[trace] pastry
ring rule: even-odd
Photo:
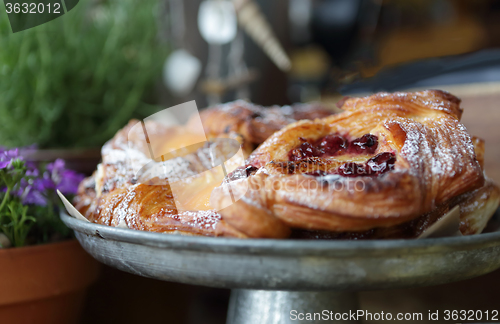
[[[265,108],[241,101],[235,102],[209,108],[199,113],[208,142],[197,145],[185,147],[198,130],[194,129],[190,122],[185,126],[174,126],[166,127],[158,122],[148,121],[142,124],[137,120],[133,120],[102,147],[102,162],[92,176],[82,182],[74,202],[77,209],[92,222],[108,225],[149,231],[214,236],[222,235],[217,226],[222,216],[209,205],[211,190],[218,185],[225,175],[244,163],[244,159],[235,153],[242,146],[245,158],[259,144],[275,131],[297,119],[323,117],[332,113],[317,105],[300,105]],[[171,153],[166,161],[154,164],[151,152],[164,152],[173,150],[176,154]],[[216,156],[229,157],[224,164],[227,170],[213,166],[213,149],[218,150]],[[148,144],[143,128],[147,129],[148,136],[161,140]],[[177,197],[173,195],[172,186],[175,186]],[[161,173],[156,172],[157,167],[161,168]],[[224,141],[225,137],[234,141]],[[150,177],[141,178],[141,174]]]
[[[305,119],[312,120],[325,117],[331,115],[332,111],[319,104],[295,104],[291,106],[281,106],[263,107],[241,100],[237,101],[215,106],[202,111],[200,115],[205,132],[208,138],[224,136],[224,134],[239,134],[242,138],[242,145],[245,151],[250,153],[259,145],[275,132],[287,125],[294,122]]]
[[[497,186],[485,176],[483,169],[484,141],[469,135],[460,121],[462,112],[459,99],[443,91],[431,90],[413,93],[381,93],[363,98],[347,98],[339,104],[345,112],[335,115],[318,106],[299,105],[267,109],[239,101],[209,108],[200,114],[207,142],[186,146],[197,131],[190,122],[185,126],[166,127],[150,120],[138,127],[140,121],[132,121],[102,148],[103,160],[93,176],[83,181],[75,201],[76,207],[92,222],[113,226],[149,231],[180,234],[248,238],[349,239],[417,238],[457,205],[460,210],[460,234],[467,235],[481,233],[499,204],[500,192]],[[172,151],[163,161],[153,162],[152,152]],[[148,144],[142,128],[147,128],[149,135],[163,140]],[[214,163],[214,156],[224,157],[225,163]],[[234,154],[239,148],[243,154]]]
[[[364,98],[348,98],[341,103],[342,113],[320,119],[299,121],[289,125],[272,135],[254,151],[245,163],[228,176],[229,183],[218,187],[212,192],[211,205],[221,209],[222,220],[218,225],[220,231],[229,236],[264,238],[302,237],[307,238],[411,238],[417,236],[454,206],[459,205],[462,211],[460,229],[463,234],[480,233],[499,204],[499,188],[485,177],[481,164],[484,148],[481,141],[472,138],[460,122],[462,112],[459,99],[443,91],[430,90],[413,93],[380,93]],[[234,203],[229,202],[230,194],[243,197]]]

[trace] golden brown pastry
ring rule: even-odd
[[[216,236],[216,226],[220,219],[220,215],[216,212],[212,210],[178,211],[176,207],[172,193],[169,186],[137,184],[125,188],[117,189],[102,195],[92,211],[85,216],[92,222],[112,226],[128,228],[155,232],[174,233],[189,235],[197,235]]]
[[[215,106],[202,111],[200,115],[205,132],[208,138],[215,137],[219,137],[224,134],[228,134],[233,133],[241,135],[243,139],[243,147],[250,153],[260,144],[275,132],[287,125],[296,121],[305,119],[312,120],[325,117],[331,115],[332,111],[319,104],[295,104],[291,106],[281,106],[263,107],[241,100]]]
[[[215,227],[221,216],[209,206],[210,191],[225,177],[221,168],[213,168],[210,153],[217,152],[219,141],[208,142],[182,156],[172,158],[164,162],[154,163],[149,157],[147,145],[143,145],[139,127],[134,127],[139,121],[133,120],[111,140],[103,146],[102,153],[103,160],[94,175],[84,180],[80,185],[78,194],[74,202],[77,209],[92,222],[107,225],[148,231],[215,236]],[[165,136],[165,149],[171,141],[175,142],[175,137],[179,136],[181,140],[190,133],[182,130],[162,127],[154,122],[146,122],[148,130],[155,130],[155,136]],[[227,161],[228,173],[243,163],[243,154]],[[176,185],[177,200],[175,199],[171,187],[172,183]],[[145,170],[146,178],[139,178],[140,170]],[[235,143],[239,149],[239,143]]]
[[[343,102],[343,113],[317,120],[299,121],[284,128],[267,139],[248,159],[245,167],[237,170],[229,176],[231,192],[238,195],[246,193],[241,199],[230,205],[227,190],[220,186],[212,192],[211,204],[215,207],[228,206],[220,211],[223,221],[217,226],[227,235],[242,237],[286,238],[292,235],[296,237],[318,237],[319,233],[332,237],[349,238],[415,237],[452,207],[460,204],[462,212],[462,234],[480,233],[498,205],[498,188],[484,177],[478,158],[482,159],[481,141],[473,141],[460,121],[462,112],[459,99],[445,92],[432,90],[413,93],[381,93],[363,98],[349,98]],[[474,144],[479,152],[476,156]]]
[[[227,156],[232,144],[215,140],[183,150],[195,130],[189,124],[185,127],[165,127],[154,122],[146,122],[149,135],[164,139],[151,148],[158,152],[180,148],[161,165],[162,173],[158,173],[141,128],[135,127],[139,121],[132,121],[102,148],[103,161],[94,175],[81,183],[79,194],[75,200],[76,206],[91,222],[148,231],[197,235],[250,238],[363,239],[392,238],[416,238],[456,205],[460,206],[460,231],[464,234],[481,233],[500,201],[499,188],[485,177],[483,172],[484,142],[470,137],[460,121],[462,111],[457,98],[443,91],[424,91],[415,93],[382,93],[364,98],[348,99],[343,102],[344,113],[331,116],[321,108],[309,106],[276,107],[268,110],[243,102],[237,102],[210,108],[200,114],[207,138],[237,138],[245,154],[265,140],[245,162],[235,155],[226,165],[227,169],[214,168],[211,161],[214,150]],[[219,186],[226,173],[228,186]],[[274,131],[290,122],[294,122],[272,135]],[[231,199],[243,196],[232,205]]]
[[[183,149],[197,130],[192,129],[192,125],[167,127],[153,121],[148,121],[144,126],[147,130],[149,138],[162,139],[151,143],[153,152],[164,152],[180,148],[180,153],[160,165],[162,173],[156,173],[155,164],[144,173],[153,175],[148,179],[138,179],[138,173],[151,163],[150,149],[143,130],[138,120],[133,120],[102,147],[102,162],[92,177],[85,179],[80,185],[78,194],[74,201],[76,207],[85,217],[96,223],[148,231],[215,236],[224,234],[215,230],[221,216],[209,205],[211,190],[220,184],[225,172],[230,172],[244,163],[236,155],[225,163],[227,170],[213,167],[211,155],[215,147],[222,156],[233,156],[223,151],[233,144],[222,141],[213,140],[197,147]],[[327,116],[332,113],[315,105],[297,105],[290,107],[273,107],[268,109],[241,101],[208,108],[200,114],[206,135],[210,139],[225,137],[237,139],[250,150],[247,155],[259,144],[275,131],[299,118],[310,118]],[[173,196],[171,185],[172,180],[176,184],[177,201]]]

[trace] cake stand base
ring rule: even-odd
[[[238,289],[233,289],[231,295],[228,313],[227,324],[277,324],[300,323],[324,323],[326,320],[329,323],[360,323],[357,321],[349,319],[349,314],[356,313],[358,305],[357,293],[318,292],[274,291]]]
[[[356,294],[343,292],[427,286],[452,282],[480,276],[500,268],[500,226],[496,225],[490,232],[479,235],[411,240],[361,240],[357,241],[337,240],[300,240],[240,239],[171,235],[105,226],[84,221],[62,214],[61,218],[67,226],[75,230],[75,235],[87,252],[103,263],[134,274],[166,281],[233,289],[228,316],[228,324],[271,324],[294,323],[349,323],[344,314],[351,314],[357,311]],[[490,224],[500,224],[500,212],[496,212]],[[319,314],[329,316],[328,320],[319,319]],[[306,314],[312,314],[313,320],[309,320]],[[314,320],[314,312],[318,314]]]

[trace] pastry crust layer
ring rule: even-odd
[[[244,197],[220,212],[225,224],[249,237],[287,237],[293,229],[315,230],[339,232],[364,232],[375,228],[392,227],[407,222],[429,213],[450,202],[454,198],[483,187],[485,182],[482,169],[476,157],[473,141],[460,121],[462,112],[459,99],[443,91],[431,90],[413,93],[381,93],[363,98],[348,98],[342,104],[343,113],[312,121],[300,121],[284,128],[267,139],[247,160],[247,164],[259,169],[251,175],[234,180],[231,185],[234,191],[249,189]],[[397,157],[393,169],[379,176],[346,177],[333,174],[314,176],[305,173],[299,163],[329,164],[335,168],[339,165],[360,158],[347,155],[309,158],[299,161],[289,161],[289,152],[303,143],[304,139],[315,141],[330,134],[339,134],[347,138],[357,138],[367,134],[374,134],[378,139],[378,146],[373,156],[387,151]],[[227,205],[227,193],[219,187],[212,192],[211,204],[216,207]],[[275,167],[278,162],[292,165],[293,172]],[[265,227],[268,223],[274,225],[276,229]]]
[[[197,235],[217,236],[225,234],[216,230],[216,226],[222,217],[208,205],[210,191],[220,183],[209,182],[219,176],[220,170],[212,170],[210,143],[195,150],[166,161],[165,176],[161,179],[154,178],[150,180],[163,185],[149,185],[135,178],[140,168],[150,162],[149,149],[141,127],[135,127],[140,121],[132,120],[102,147],[102,162],[92,176],[84,180],[80,185],[78,194],[74,201],[76,208],[91,221],[96,223],[148,231]],[[331,111],[317,105],[300,105],[265,108],[242,101],[238,101],[204,109],[200,115],[208,139],[231,138],[239,141],[248,156],[254,148],[274,132],[298,119],[324,117],[330,115]],[[149,120],[145,126],[150,137],[165,140],[155,141],[159,147],[151,147],[154,152],[162,152],[173,147],[181,149],[186,137],[193,131],[190,123],[183,127],[167,127]],[[178,209],[169,183],[165,178],[184,181],[186,196],[192,196],[192,210]],[[237,162],[232,160],[226,163],[226,168]],[[206,171],[211,173],[208,177],[200,174]],[[203,192],[205,187],[208,193]]]

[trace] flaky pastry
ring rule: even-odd
[[[312,238],[363,238],[416,237],[427,227],[456,205],[460,205],[462,213],[460,230],[464,234],[480,233],[497,207],[499,200],[498,187],[485,178],[480,162],[485,148],[481,141],[472,139],[460,121],[462,112],[459,99],[443,91],[430,90],[413,93],[381,93],[363,98],[349,98],[341,103],[344,112],[321,119],[295,122],[275,133],[252,153],[245,166],[234,171],[229,177],[229,185],[217,187],[212,193],[211,204],[216,207],[228,206],[220,211],[222,219],[218,226],[227,236],[274,238],[299,237]],[[245,195],[239,201],[229,204],[230,194]]]
[[[218,138],[232,138],[239,141],[247,155],[259,144],[275,131],[297,119],[323,117],[332,113],[316,105],[300,105],[265,108],[241,101],[204,109],[200,115],[207,138],[213,140],[197,147],[182,151],[185,145],[198,129],[192,129],[192,125],[166,127],[160,123],[148,120],[144,126],[148,131],[148,136],[162,140],[148,144],[142,127],[134,127],[141,123],[134,119],[102,147],[102,162],[92,176],[84,180],[80,185],[78,194],[74,201],[78,210],[91,221],[96,223],[147,231],[214,236],[221,235],[216,226],[222,217],[209,205],[211,190],[219,184],[224,175],[221,168],[213,168],[211,161],[214,147],[218,144]],[[157,152],[164,152],[179,148],[182,154],[172,157],[162,165],[161,179],[154,178],[144,181],[137,176],[140,170],[151,162],[150,150]],[[228,173],[244,162],[235,158],[225,162]],[[172,192],[171,180],[176,184],[177,202]],[[183,200],[186,205],[179,208],[179,199]]]
[[[243,138],[242,145],[245,151],[250,153],[259,145],[275,132],[287,125],[294,122],[305,119],[312,120],[325,117],[331,115],[332,111],[319,104],[295,104],[291,106],[281,106],[263,107],[241,100],[211,107],[202,111],[200,115],[205,132],[208,138],[219,137],[229,134],[239,134]]]
[[[150,120],[146,126],[156,138],[164,138],[153,151],[177,148],[178,155],[172,156],[162,164],[162,176],[146,170],[147,181],[138,177],[140,167],[151,164],[150,150],[136,121],[132,121],[102,148],[103,160],[94,175],[81,183],[79,194],[75,199],[76,207],[90,220],[97,223],[140,230],[191,235],[222,236],[246,238],[365,239],[386,238],[416,238],[455,206],[460,206],[460,231],[463,235],[480,233],[499,204],[499,188],[483,173],[484,142],[469,135],[460,121],[462,112],[459,99],[445,92],[433,90],[413,93],[381,93],[363,98],[349,98],[341,103],[344,112],[333,116],[321,107],[301,105],[266,109],[240,101],[210,108],[200,114],[205,133],[209,139],[222,138],[237,139],[246,157],[257,145],[261,144],[245,161],[234,159],[227,163],[227,170],[212,167],[213,151],[220,143],[216,140],[182,151],[195,130],[190,123],[184,127],[165,127]],[[186,202],[180,209],[179,198]],[[176,198],[171,187],[175,183]]]

